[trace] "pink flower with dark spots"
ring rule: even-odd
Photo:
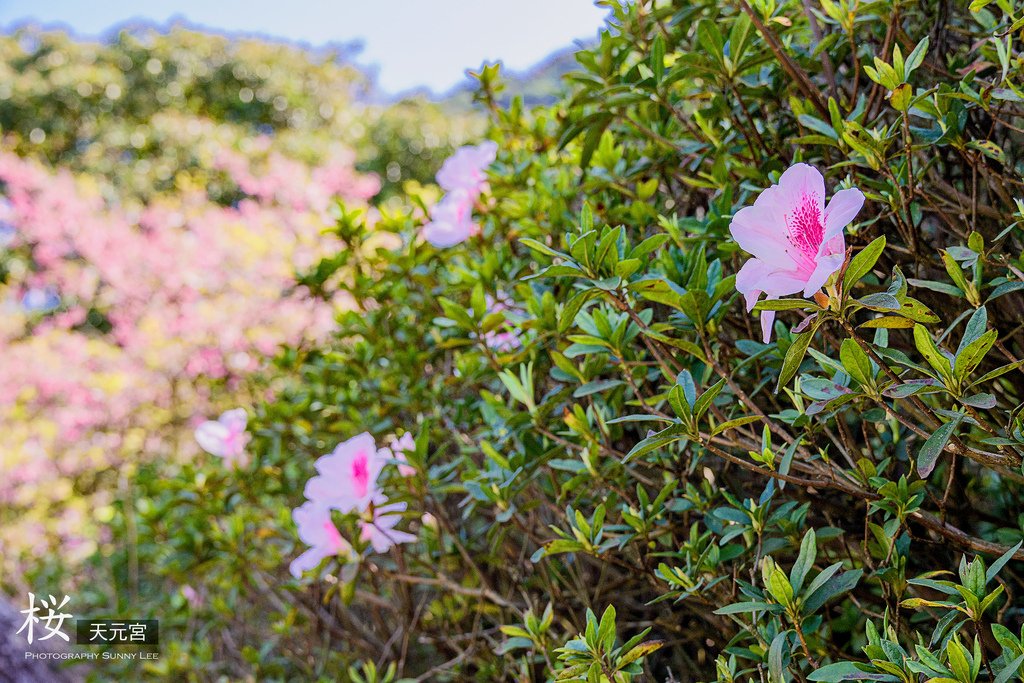
[[[377,479],[387,459],[384,451],[378,451],[372,436],[364,432],[338,445],[331,454],[323,456],[316,461],[315,466],[319,474],[308,481],[305,488],[305,495],[309,500],[343,512],[364,509],[379,491]]]
[[[360,520],[360,538],[365,542],[369,542],[376,553],[384,553],[395,545],[412,542],[418,539],[415,535],[397,530],[394,528],[401,519],[401,513],[406,510],[407,504],[403,502],[390,503],[382,496],[375,500],[369,518]]]
[[[223,459],[228,466],[244,466],[248,459],[245,449],[249,436],[246,430],[247,416],[245,409],[235,409],[224,412],[216,421],[206,421],[199,425],[195,432],[195,437],[200,446],[207,452]]]
[[[301,506],[293,510],[293,520],[296,525],[300,539],[311,547],[290,563],[291,574],[296,578],[300,578],[303,572],[315,569],[323,559],[341,554],[349,555],[352,551],[350,544],[343,538],[332,520],[327,506],[312,501],[308,501]]]
[[[853,188],[837,191],[826,206],[824,178],[818,170],[804,163],[797,163],[785,171],[777,184],[762,191],[752,206],[744,207],[735,214],[730,225],[730,232],[740,247],[753,255],[742,267],[736,277],[736,289],[745,296],[748,311],[753,308],[762,293],[773,299],[799,292],[805,297],[810,297],[823,286],[830,276],[841,268],[845,255],[844,229],[855,217],[863,205],[864,197],[859,189]],[[770,340],[775,311],[761,311],[761,325],[765,344]]]
[[[476,146],[464,146],[455,151],[444,163],[436,176],[437,183],[447,191],[465,190],[473,201],[483,192],[487,185],[486,169],[495,161],[498,147],[494,141],[486,141]]]

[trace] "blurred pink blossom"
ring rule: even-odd
[[[229,402],[272,393],[270,388],[245,379],[265,367],[265,355],[326,339],[345,300],[321,300],[296,283],[296,273],[343,247],[325,228],[333,224],[332,206],[336,198],[358,205],[378,191],[378,179],[355,172],[350,151],[324,149],[321,163],[305,163],[270,151],[270,140],[241,140],[235,152],[216,123],[160,113],[150,123],[174,144],[194,151],[196,165],[168,190],[142,201],[97,175],[81,176],[0,151],[0,242],[12,266],[0,293],[0,427],[6,436],[0,451],[0,504],[45,510],[53,519],[67,503],[68,478],[117,466],[127,458],[190,456],[200,448],[182,429]],[[26,517],[0,531],[6,538],[34,539]],[[245,196],[230,207],[211,192],[224,186]],[[206,185],[192,181],[219,174],[224,177]],[[139,182],[148,182],[140,166]]]
[[[415,535],[397,530],[394,528],[401,519],[401,513],[405,511],[407,507],[406,502],[390,503],[381,496],[374,500],[370,518],[360,520],[360,537],[362,541],[369,542],[376,553],[383,553],[389,550],[394,545],[412,542],[418,539]]]
[[[493,330],[484,333],[484,341],[488,348],[500,352],[507,352],[519,348],[522,344],[519,330],[510,326],[506,320],[503,327]],[[501,296],[497,298],[487,295],[486,300],[488,314],[508,312],[517,315],[523,312],[517,308],[505,297]]]
[[[387,449],[383,449],[384,454],[398,463],[397,467],[398,471],[401,476],[413,476],[416,472],[415,468],[408,464],[406,452],[415,452],[416,447],[415,440],[410,432],[406,432],[402,437],[394,440]]]
[[[333,196],[362,202],[380,187],[376,177],[359,175],[351,168],[351,152],[334,152],[322,166],[308,167],[276,153],[258,161],[220,147],[218,162],[249,196],[234,207],[221,206],[197,189],[162,195],[143,206],[119,202],[65,171],[53,171],[11,154],[0,154],[0,181],[5,189],[0,218],[17,232],[18,258],[28,259],[8,288],[8,303],[27,308],[0,315],[0,426],[17,406],[58,425],[46,450],[51,457],[65,457],[97,447],[86,438],[90,432],[105,432],[116,438],[131,428],[155,429],[168,408],[191,405],[197,415],[209,409],[205,385],[214,380],[230,386],[241,376],[260,369],[254,359],[277,352],[278,347],[323,339],[334,326],[335,303],[314,298],[294,283],[297,264],[311,264],[341,246],[323,233]],[[110,325],[102,334],[94,324]],[[171,120],[170,131],[183,128]]]
[[[479,225],[473,221],[472,210],[474,200],[465,189],[457,189],[450,192],[438,203],[433,206],[430,213],[431,220],[422,229],[422,237],[435,247],[446,248],[459,244],[480,231]]]
[[[443,164],[436,176],[436,180],[441,187],[448,192],[459,190],[465,190],[473,202],[487,186],[486,169],[495,161],[498,147],[494,141],[486,141],[476,146],[464,146],[455,151]]]
[[[314,501],[308,501],[301,506],[293,510],[293,520],[296,525],[300,539],[311,547],[290,563],[290,571],[293,577],[300,578],[303,572],[315,569],[323,559],[341,554],[350,554],[352,550],[350,544],[341,536],[330,515],[330,508]]]
[[[852,188],[836,192],[826,207],[824,179],[818,169],[803,163],[796,163],[783,173],[778,183],[762,191],[752,206],[744,207],[734,215],[730,228],[733,237],[742,248],[753,255],[741,268],[736,279],[737,290],[745,297],[748,310],[752,309],[763,292],[770,300],[799,292],[808,298],[821,288],[829,277],[841,267],[845,257],[844,228],[856,217],[865,199],[860,189]],[[770,340],[775,311],[761,311],[761,325],[765,344]]]
[[[311,501],[345,512],[364,509],[379,492],[377,480],[389,454],[385,451],[378,451],[372,436],[364,432],[338,445],[331,454],[320,457],[314,465],[319,473],[308,481],[305,488],[305,495]]]
[[[211,454],[224,459],[226,465],[238,467],[245,465],[248,459],[244,448],[250,437],[246,431],[247,415],[245,409],[235,409],[224,412],[216,421],[205,421],[195,430],[195,437],[200,446],[206,451]]]
[[[478,198],[487,187],[486,169],[496,160],[497,144],[492,141],[486,141],[476,146],[463,146],[445,161],[436,176],[437,183],[448,193],[430,210],[430,220],[422,229],[422,237],[435,247],[446,248],[459,244],[480,231],[480,226],[473,221],[472,210]]]

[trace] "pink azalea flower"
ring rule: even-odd
[[[391,503],[381,496],[374,501],[371,518],[360,520],[360,538],[365,542],[369,542],[376,553],[383,553],[389,550],[392,546],[417,540],[415,535],[394,529],[401,518],[400,514],[406,510],[407,504],[403,502]]]
[[[305,488],[305,495],[311,501],[345,512],[364,509],[379,492],[377,480],[389,453],[384,449],[378,451],[372,436],[364,432],[338,445],[331,454],[321,457],[316,461],[315,466],[319,474],[308,481]]]
[[[206,421],[199,425],[195,432],[195,437],[200,446],[209,453],[223,459],[230,466],[243,466],[248,459],[244,449],[249,437],[246,431],[247,415],[245,409],[235,409],[224,412],[216,421]]]
[[[401,438],[395,439],[388,449],[385,449],[390,458],[398,462],[398,471],[401,476],[412,476],[416,472],[415,468],[408,464],[406,453],[415,451],[416,447],[415,441],[411,433],[407,432]]]
[[[312,501],[308,501],[300,507],[294,509],[292,516],[298,530],[298,535],[303,542],[311,547],[290,563],[290,572],[296,578],[300,578],[303,572],[315,569],[323,559],[341,554],[351,555],[351,546],[341,535],[331,518],[329,507]]]
[[[465,190],[474,201],[486,187],[487,180],[485,171],[496,159],[498,145],[492,141],[486,141],[476,146],[463,146],[444,162],[436,177],[438,184],[447,191]]]
[[[748,311],[752,309],[763,292],[770,300],[799,292],[808,298],[821,288],[828,278],[841,267],[845,257],[844,229],[856,216],[863,204],[865,198],[859,189],[853,188],[836,192],[826,207],[824,179],[818,169],[798,162],[785,171],[777,184],[762,191],[752,206],[745,207],[734,215],[730,228],[733,237],[742,248],[754,256],[743,265],[736,277],[736,288],[745,297]],[[765,344],[770,340],[775,311],[761,311],[761,324]]]
[[[431,208],[431,221],[422,228],[422,236],[435,247],[444,248],[450,247],[460,243],[479,232],[480,228],[473,220],[472,211],[474,199],[465,189],[457,189],[450,192],[438,203]]]

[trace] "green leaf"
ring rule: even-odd
[[[800,551],[791,571],[790,578],[794,593],[799,594],[803,585],[804,579],[811,568],[816,558],[816,535],[814,529],[810,528],[802,539]]]
[[[936,429],[934,433],[926,440],[918,454],[917,461],[917,468],[919,475],[923,478],[927,478],[934,468],[938,456],[945,448],[954,431],[964,416],[960,415],[949,422],[945,423]]]
[[[823,666],[808,674],[806,678],[810,681],[821,681],[825,683],[837,683],[843,681],[860,681],[864,680],[875,681],[896,682],[901,680],[893,675],[869,672],[863,671],[855,662],[838,662]]]
[[[685,369],[677,375],[677,382],[683,391],[683,395],[689,408],[694,406],[696,399],[696,384],[693,378],[692,373]]]
[[[961,384],[984,359],[995,342],[998,336],[997,330],[990,330],[966,346],[961,353],[957,354],[954,364],[954,376]]]
[[[660,83],[663,79],[665,64],[665,44],[662,34],[658,33],[651,45],[650,66],[654,76],[655,83]]]
[[[930,41],[929,36],[925,36],[915,47],[911,53],[906,57],[905,64],[905,79],[909,78],[913,71],[917,69],[923,61],[927,53]]]
[[[778,608],[770,603],[759,601],[748,601],[732,604],[715,610],[713,614],[720,615],[726,615],[751,612],[760,611],[771,611]]]
[[[606,421],[606,424],[614,424],[630,422],[647,422],[651,421],[662,422],[668,422],[672,421],[667,418],[656,415],[644,414],[636,414],[634,415],[627,415],[612,419]]]
[[[524,278],[524,280],[529,280],[546,277],[587,277],[585,273],[577,267],[563,264],[548,266],[539,272]]]
[[[714,385],[705,391],[696,401],[694,405],[693,412],[696,418],[700,419],[720,392],[725,384],[725,379],[721,379]]]
[[[865,296],[855,301],[860,304],[869,309],[881,312],[894,311],[899,311],[902,307],[898,299],[894,296],[886,292],[876,292]]]
[[[671,237],[666,233],[659,233],[645,239],[630,251],[629,258],[641,258],[663,246]]]
[[[633,459],[684,438],[687,431],[686,426],[679,424],[675,424],[644,439],[636,444],[624,458],[622,462],[628,462]]]
[[[810,129],[820,133],[831,141],[838,141],[838,135],[832,125],[814,117],[808,114],[800,114],[798,118],[799,123]]]
[[[589,232],[593,227],[593,212],[588,202],[584,202],[580,215],[580,230],[581,234]]]
[[[910,319],[897,316],[882,316],[863,323],[858,327],[873,329],[881,328],[892,329],[908,329],[914,327],[914,321]]]
[[[578,398],[583,397],[625,384],[622,380],[606,379],[589,382],[581,386],[574,391],[573,397]]]
[[[1024,359],[1022,359],[993,370],[987,373],[970,385],[972,387],[986,383],[1011,371],[1024,366]]]
[[[537,240],[530,238],[522,238],[518,241],[532,250],[554,257],[558,257],[567,260],[571,260],[569,256],[550,247]]]
[[[796,336],[785,356],[777,385],[777,390],[784,386],[788,385],[789,381],[794,377],[806,353],[808,347],[814,335],[815,329]]]
[[[996,405],[997,401],[995,396],[990,393],[979,393],[960,399],[961,403],[975,408],[986,409],[991,409]]]
[[[763,581],[767,590],[778,603],[787,607],[793,604],[794,596],[794,590],[784,572],[779,568],[771,557],[765,557],[762,563],[762,571]]]
[[[1018,281],[1012,281],[1008,282],[1005,282],[997,286],[990,294],[987,300],[991,301],[1006,294],[1024,289],[1024,282]]]
[[[628,664],[639,660],[656,651],[664,646],[664,641],[658,640],[652,640],[637,645],[630,649],[622,656],[618,659],[617,666],[621,668]]]
[[[919,323],[934,323],[939,322],[939,317],[933,313],[930,309],[921,302],[916,299],[909,297],[905,297],[902,301],[902,306],[898,314],[904,317]]]
[[[689,403],[684,394],[683,387],[677,384],[670,391],[668,397],[668,401],[676,416],[682,420],[687,421],[691,419],[691,408]]]
[[[804,602],[804,614],[808,615],[814,612],[830,599],[855,587],[862,574],[862,570],[859,569],[845,572],[837,576],[833,576],[812,591],[808,589],[808,595]]]
[[[966,293],[969,289],[965,274],[962,268],[948,252],[942,251],[942,260],[948,274],[956,286]]]
[[[998,574],[1002,567],[1006,565],[1021,548],[1024,544],[1024,540],[1009,549],[989,567],[986,573],[986,584],[992,581]]]
[[[840,350],[840,359],[848,374],[859,383],[866,386],[871,386],[873,379],[871,361],[855,340],[851,339],[843,339]]]
[[[753,416],[746,416],[726,421],[716,426],[711,432],[711,436],[715,436],[729,430],[760,420],[760,416],[755,415]]]
[[[962,297],[965,293],[955,286],[947,283],[929,280],[924,280],[912,278],[908,278],[907,282],[917,287],[921,287],[942,293],[948,294],[955,297]]]
[[[866,246],[852,258],[844,276],[843,283],[843,291],[848,291],[873,268],[886,245],[886,240],[885,236],[880,236]]]
[[[1019,670],[1022,663],[1024,663],[1024,654],[1021,654],[1012,661],[1003,669],[999,673],[994,680],[993,683],[1008,683],[1012,680]]]
[[[919,324],[914,326],[914,336],[915,344],[918,350],[929,364],[935,369],[944,380],[948,381],[951,377],[951,366],[948,358],[943,355],[933,340],[926,327]]]
[[[971,674],[971,668],[968,659],[968,651],[955,640],[950,640],[947,644],[946,651],[950,668],[956,676],[958,681],[970,681],[974,680]]]
[[[771,681],[783,682],[785,679],[783,674],[784,664],[784,656],[789,653],[786,650],[788,640],[791,630],[786,630],[777,634],[773,640],[769,648],[768,663],[769,672]]]
[[[615,629],[616,625],[616,611],[613,605],[609,605],[606,609],[601,618],[597,637],[599,642],[603,644],[606,651],[610,651],[614,645],[616,633]]]
[[[964,352],[965,348],[982,336],[987,329],[987,309],[983,306],[976,310],[969,320],[966,326],[963,337],[957,350],[955,355],[959,356]]]
[[[758,311],[770,310],[779,311],[801,309],[810,310],[808,309],[819,308],[814,302],[806,299],[795,299],[790,298],[786,299],[766,299],[758,301],[753,310]]]

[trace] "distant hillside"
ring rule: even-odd
[[[554,52],[536,65],[524,71],[508,71],[503,69],[501,73],[505,89],[501,92],[499,102],[506,105],[514,96],[522,96],[527,106],[550,104],[555,101],[563,86],[563,76],[578,69],[575,54],[582,49],[586,49],[587,45],[574,45]],[[467,78],[464,82],[443,95],[436,97],[434,101],[458,103],[464,100],[468,103],[477,86],[474,80]]]

